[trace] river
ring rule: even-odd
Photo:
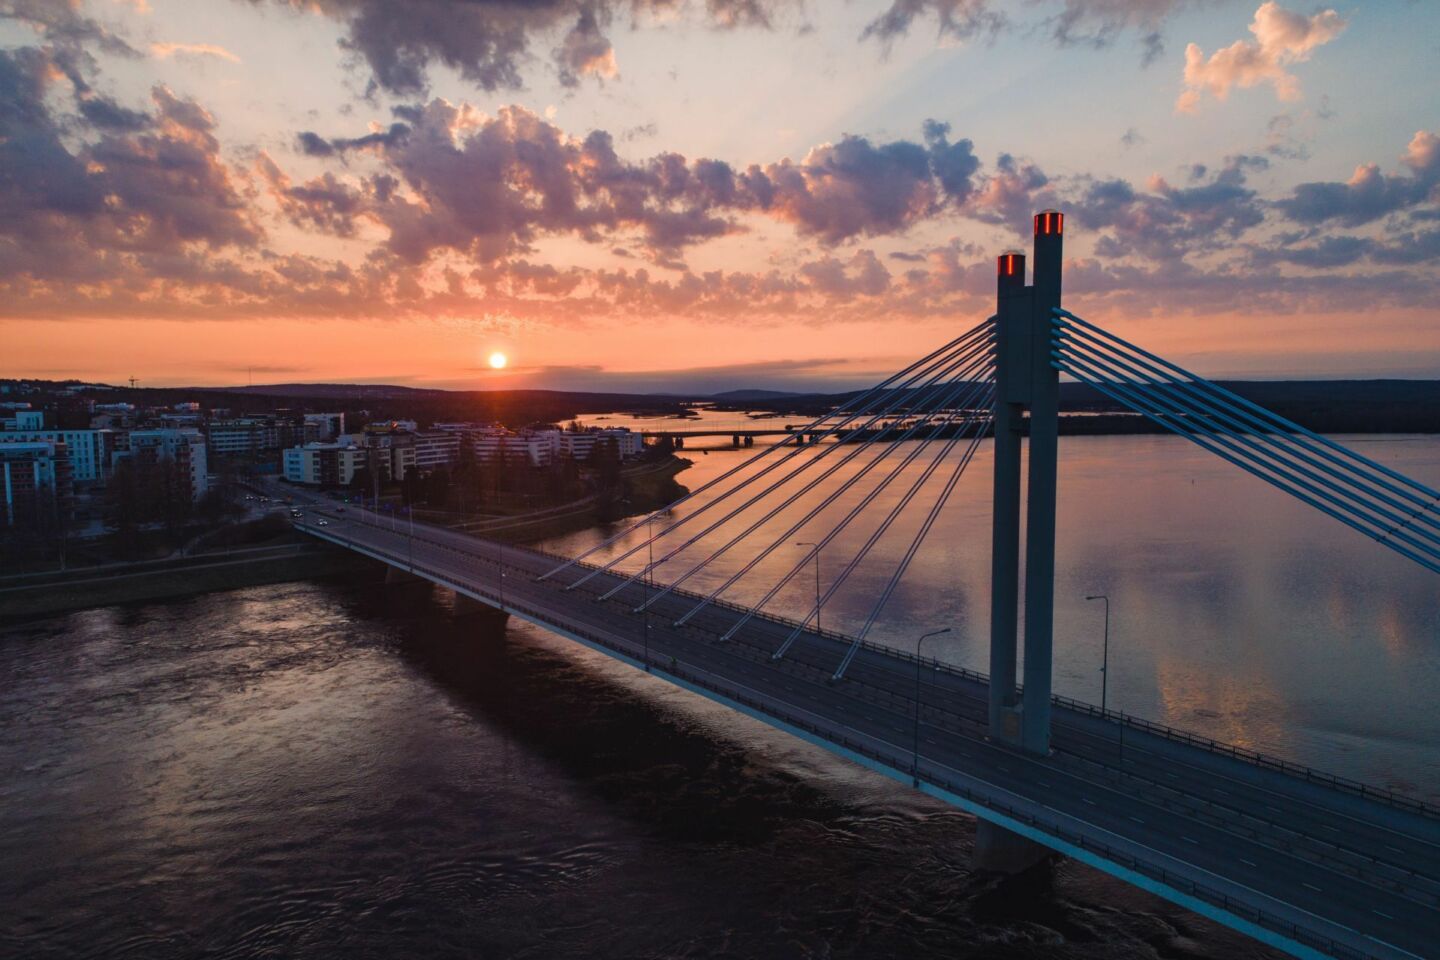
[[[442,593],[388,593],[368,584],[289,583],[162,603],[98,609],[0,627],[0,957],[1116,957],[1268,957],[1248,941],[1082,867],[1062,865],[1051,889],[1016,890],[967,872],[968,818],[808,746],[522,623],[491,634],[453,616]],[[1433,695],[1440,677],[1437,579],[1176,439],[1064,438],[1061,475],[1056,690],[1098,702],[1102,610],[1084,594],[1112,596],[1110,705],[1432,799],[1440,794]],[[989,472],[981,451],[875,635],[899,646],[936,624],[956,630],[926,651],[984,670]],[[1432,484],[1440,480],[1440,440],[1396,437],[1346,441]],[[827,627],[861,623],[881,573],[859,568],[854,587],[823,608]],[[747,454],[701,453],[680,480],[694,489]],[[814,592],[807,566],[776,607],[793,615]],[[603,537],[589,530],[550,545],[574,550]],[[770,571],[804,561],[804,548],[784,549]],[[662,579],[685,570],[683,554],[662,570]]]

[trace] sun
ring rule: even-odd
[[[488,359],[490,367],[497,370],[505,368],[508,362],[506,354],[497,351],[492,353]]]

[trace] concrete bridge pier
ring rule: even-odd
[[[387,565],[384,584],[387,588],[398,586],[424,584],[428,587],[430,582],[423,578],[402,568]]]
[[[741,443],[741,438],[738,433],[732,435],[731,441],[732,443],[732,447],[736,448],[740,447]]]
[[[989,821],[977,818],[975,839],[972,855],[972,869],[985,872],[1015,875],[1059,856],[1051,849]]]
[[[456,618],[464,617],[481,623],[487,627],[504,628],[511,615],[505,611],[461,593],[455,592],[453,611]]]

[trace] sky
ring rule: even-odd
[[[73,378],[154,386],[363,381],[465,389],[530,388],[636,391],[851,388],[879,379],[993,313],[995,256],[1029,242],[1031,214],[1050,207],[1066,212],[1065,306],[1206,376],[1259,378],[1440,377],[1440,97],[1432,75],[1440,44],[1440,3],[1378,0],[1332,7],[1266,0],[345,0],[0,0],[0,377]]]

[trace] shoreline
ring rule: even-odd
[[[0,628],[21,620],[120,604],[177,599],[245,587],[376,572],[383,563],[296,534],[292,542],[184,557],[108,564],[63,571],[48,571],[0,578]],[[603,524],[594,497],[542,511],[546,516],[504,518],[494,521],[495,530],[483,526],[462,528],[467,532],[522,544],[535,542]],[[671,501],[660,499],[668,483],[685,495],[685,488],[674,483],[674,477],[692,465],[690,460],[677,457],[667,468],[648,471],[626,478],[632,484],[631,505],[642,508],[609,520],[641,515]]]

